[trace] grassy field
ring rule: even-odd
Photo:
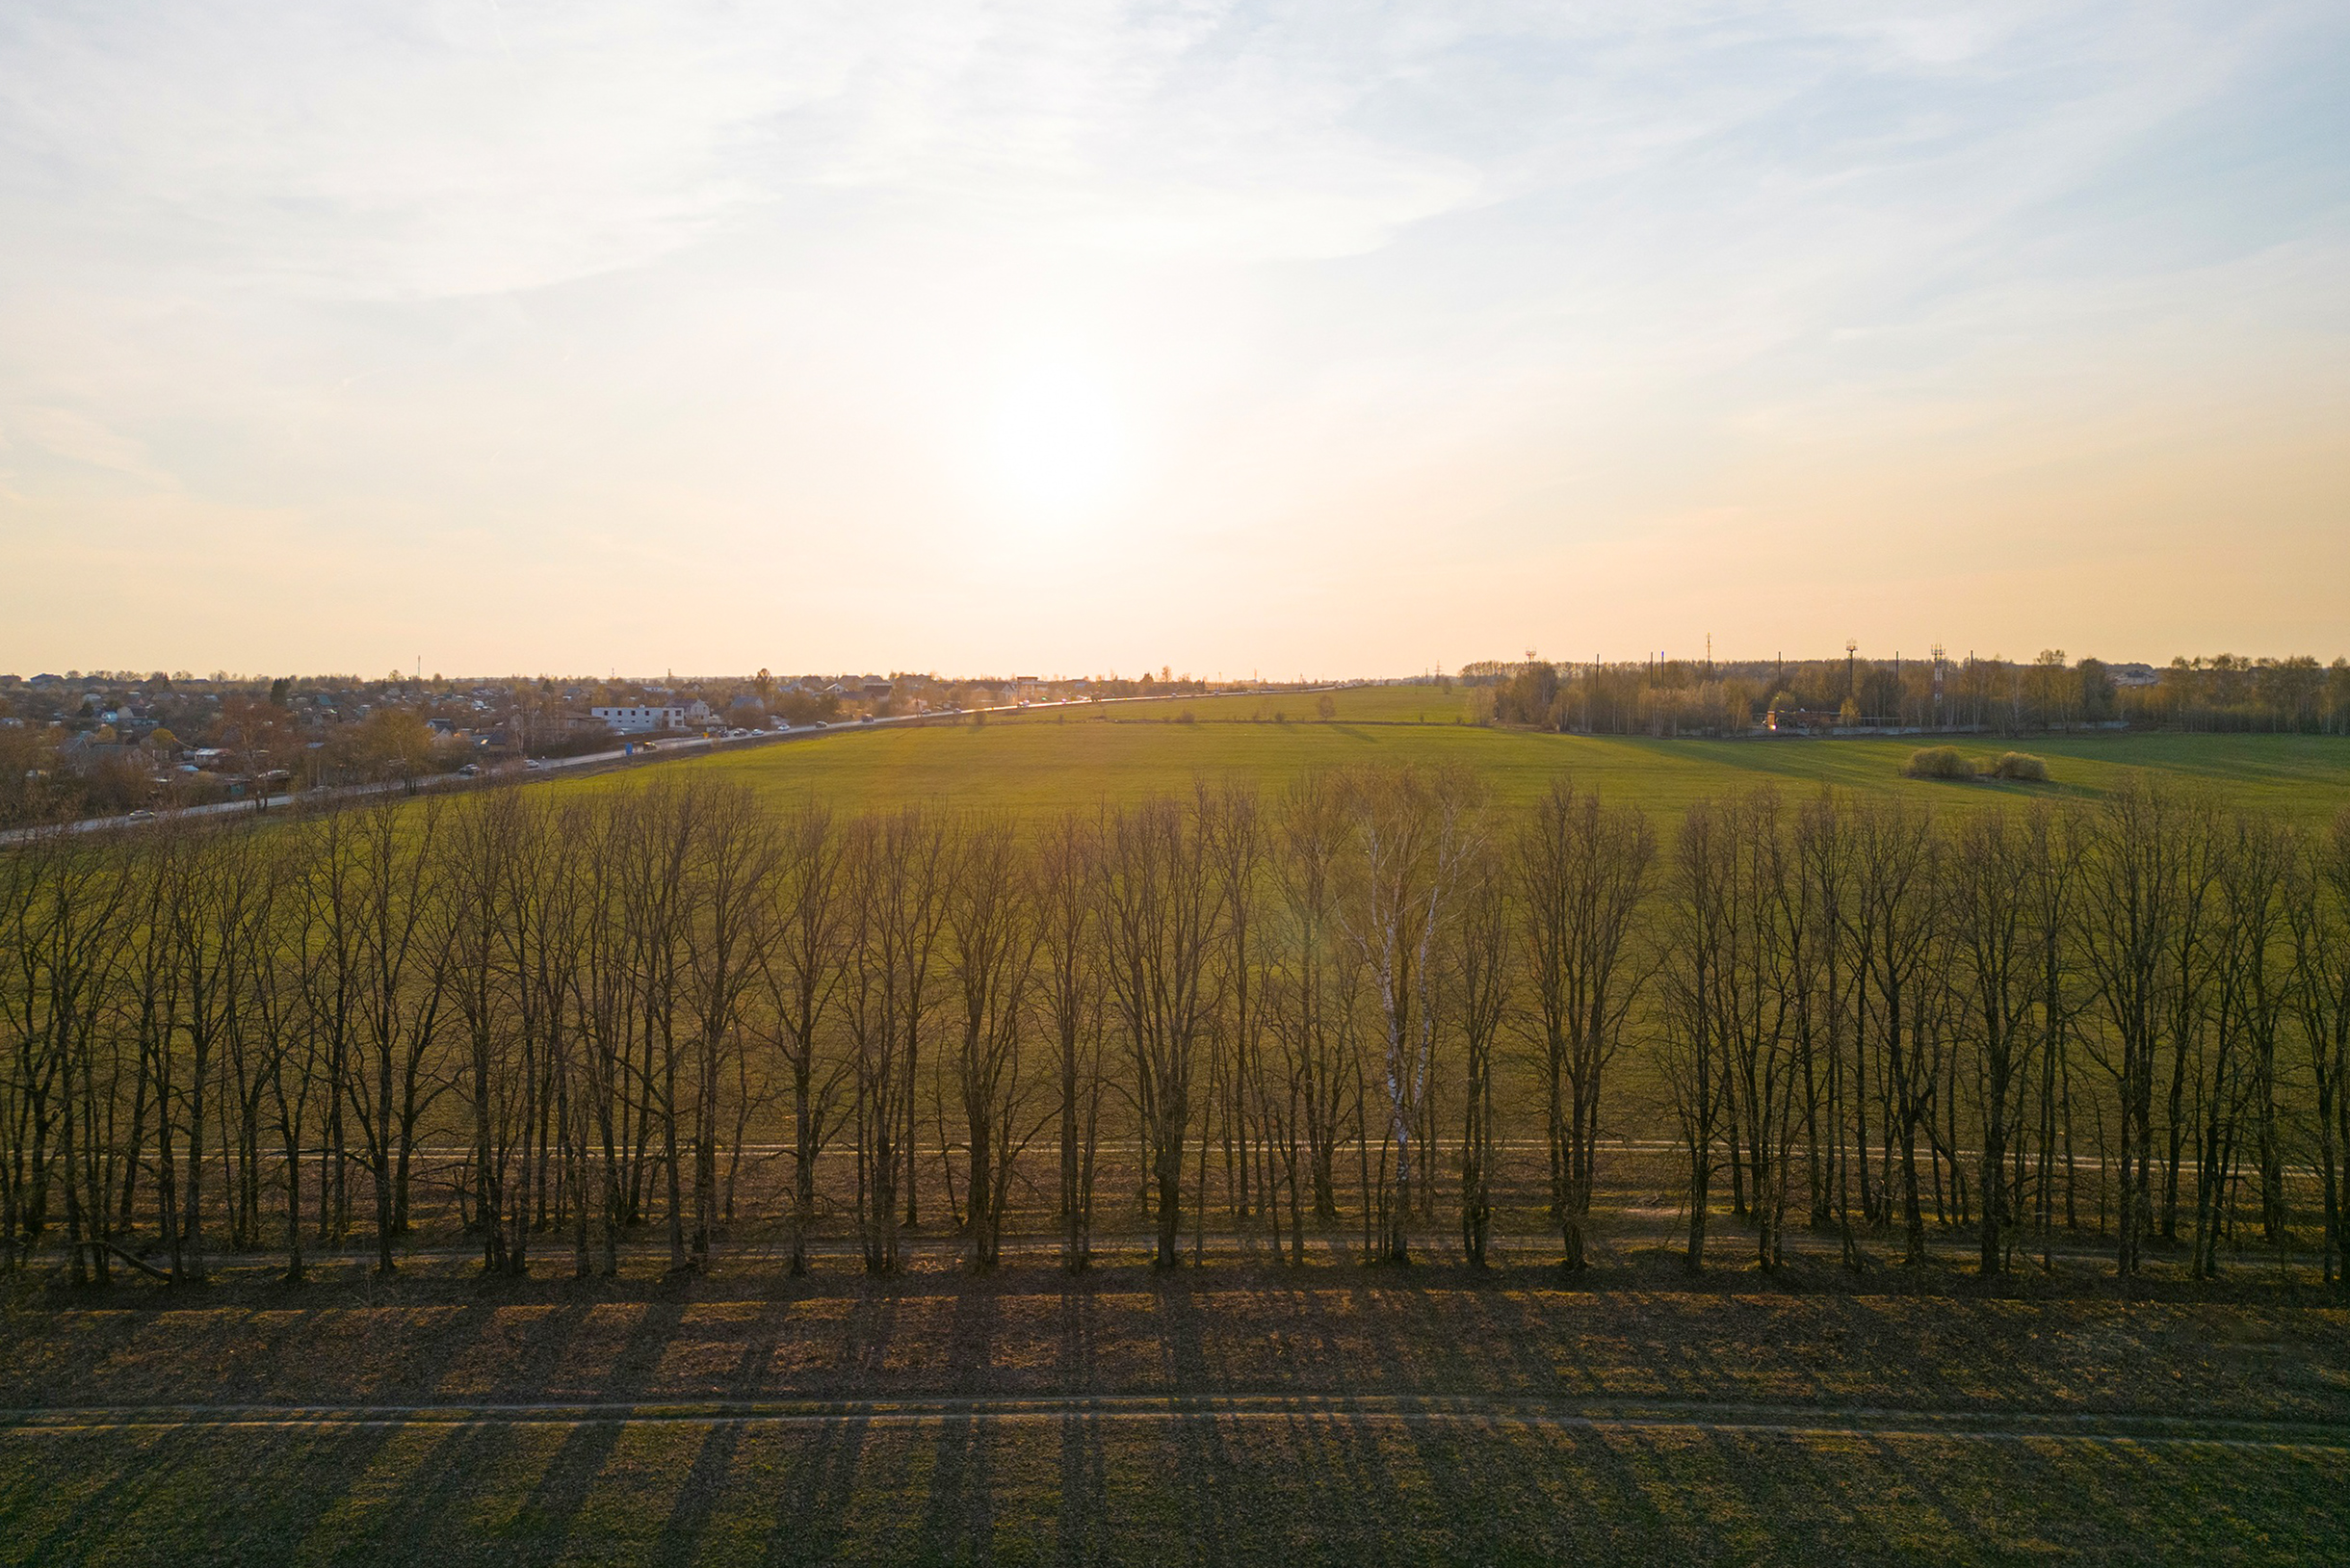
[[[0,1562],[908,1562],[1926,1561],[2307,1562],[2336,1554],[2350,1513],[2350,1324],[2342,1312],[2251,1298],[2230,1301],[1992,1295],[1928,1277],[1875,1291],[1799,1277],[1766,1293],[1656,1276],[1566,1291],[1547,1271],[1154,1275],[1115,1267],[1084,1284],[1021,1269],[986,1282],[930,1273],[877,1287],[850,1276],[486,1283],[461,1278],[118,1294],[112,1304],[21,1294],[8,1312],[0,1395]]]
[[[929,799],[1025,816],[1190,788],[1194,779],[1244,778],[1271,790],[1313,769],[1362,763],[1464,763],[1479,771],[1503,805],[1534,799],[1559,775],[1672,819],[1693,801],[1768,783],[1795,795],[1826,785],[1896,794],[1949,811],[2047,797],[2092,800],[2141,769],[2228,799],[2317,822],[2350,806],[2350,738],[2302,736],[2096,735],[2035,738],[2024,746],[2050,763],[2048,784],[1926,782],[1900,774],[1919,739],[1700,741],[1566,736],[1470,725],[1463,693],[1433,687],[1361,688],[1335,693],[1336,718],[1319,721],[1314,694],[1248,695],[1037,711],[931,727],[839,733],[657,767],[738,778],[777,796],[809,792],[848,807]],[[2012,747],[2010,743],[1962,738],[1952,743],[1966,755],[1990,759]],[[557,786],[595,789],[618,773]]]

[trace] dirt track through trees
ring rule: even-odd
[[[805,1425],[1026,1422],[1373,1422],[1545,1426],[1600,1430],[1678,1430],[1804,1435],[1908,1435],[1978,1440],[2052,1439],[2099,1443],[2176,1443],[2350,1451],[2350,1426],[2329,1423],[2195,1418],[2156,1412],[2076,1413],[1987,1407],[1959,1409],[1830,1408],[1682,1400],[1613,1404],[1471,1396],[1428,1397],[1280,1394],[1258,1396],[1093,1396],[1008,1398],[840,1399],[814,1401],[619,1405],[568,1403],[310,1406],[192,1404],[0,1409],[0,1427],[22,1433],[208,1426],[235,1428],[640,1424],[645,1424]]]

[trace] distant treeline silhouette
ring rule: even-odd
[[[1922,1259],[1930,1224],[1971,1228],[1985,1272],[2094,1219],[2127,1274],[2155,1241],[2180,1242],[2198,1276],[2248,1240],[2283,1250],[2320,1225],[2327,1278],[2342,1279],[2342,1154],[2350,1139],[2350,814],[2319,831],[2138,780],[2093,804],[1994,805],[1945,822],[1899,798],[1748,793],[1693,805],[1662,843],[1646,813],[1558,783],[1530,810],[1499,809],[1465,770],[1322,771],[1270,795],[1236,784],[1064,815],[1036,827],[937,805],[852,817],[698,776],[572,797],[511,788],[300,812],[281,823],[175,821],[106,834],[48,833],[0,853],[0,1215],[13,1263],[64,1243],[77,1279],[142,1256],[177,1280],[202,1277],[209,1248],[281,1249],[293,1276],[318,1245],[363,1234],[391,1271],[428,1163],[447,1171],[486,1267],[518,1272],[542,1248],[584,1275],[617,1267],[623,1240],[651,1226],[678,1269],[703,1267],[735,1229],[746,1148],[778,1144],[785,1263],[804,1270],[816,1236],[850,1235],[874,1273],[903,1267],[903,1230],[927,1212],[952,1225],[976,1269],[997,1264],[1016,1189],[1037,1197],[1072,1270],[1091,1258],[1106,1149],[1116,1146],[1164,1266],[1214,1222],[1302,1262],[1309,1239],[1357,1226],[1366,1259],[1401,1264],[1433,1233],[1486,1260],[1505,1139],[1540,1149],[1546,1210],[1569,1267],[1585,1263],[1603,1135],[1655,1137],[1670,1149],[1695,1267],[1722,1188],[1766,1269],[1782,1264],[1790,1223],[1838,1239],[1848,1262],[1873,1230]]]
[[[2030,664],[1972,657],[1946,660],[1704,661],[1480,664],[1464,667],[1463,678],[1490,686],[1493,716],[1502,722],[1599,734],[1735,735],[1764,728],[1959,728],[2013,735],[2111,725],[2194,731],[2350,734],[2350,660],[2322,665],[2314,658],[2180,658],[2154,671],[2136,666],[2133,680],[2118,680],[2114,668],[2094,658],[2068,665],[2061,650],[2048,650]]]

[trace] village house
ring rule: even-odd
[[[681,730],[709,721],[713,712],[699,698],[678,705],[599,705],[591,707],[589,715],[619,734],[638,734],[665,730]]]

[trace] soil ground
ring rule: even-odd
[[[617,1280],[483,1280],[456,1256],[414,1259],[388,1283],[345,1267],[300,1288],[241,1267],[204,1287],[76,1293],[20,1278],[0,1329],[0,1562],[1077,1562],[2339,1561],[2350,1518],[2350,1315],[2301,1285],[2031,1277],[1993,1285],[1940,1267],[1852,1277],[1809,1257],[1770,1279],[1735,1267],[1691,1280],[1662,1251],[1626,1250],[1572,1280],[1546,1267],[1366,1268],[1327,1257],[1293,1269],[1236,1261],[1162,1274],[1117,1260],[1075,1281],[1041,1264],[971,1279],[937,1248],[898,1280],[868,1281],[840,1257],[793,1281],[760,1259],[721,1260],[710,1276],[665,1277],[658,1252],[633,1252]]]

